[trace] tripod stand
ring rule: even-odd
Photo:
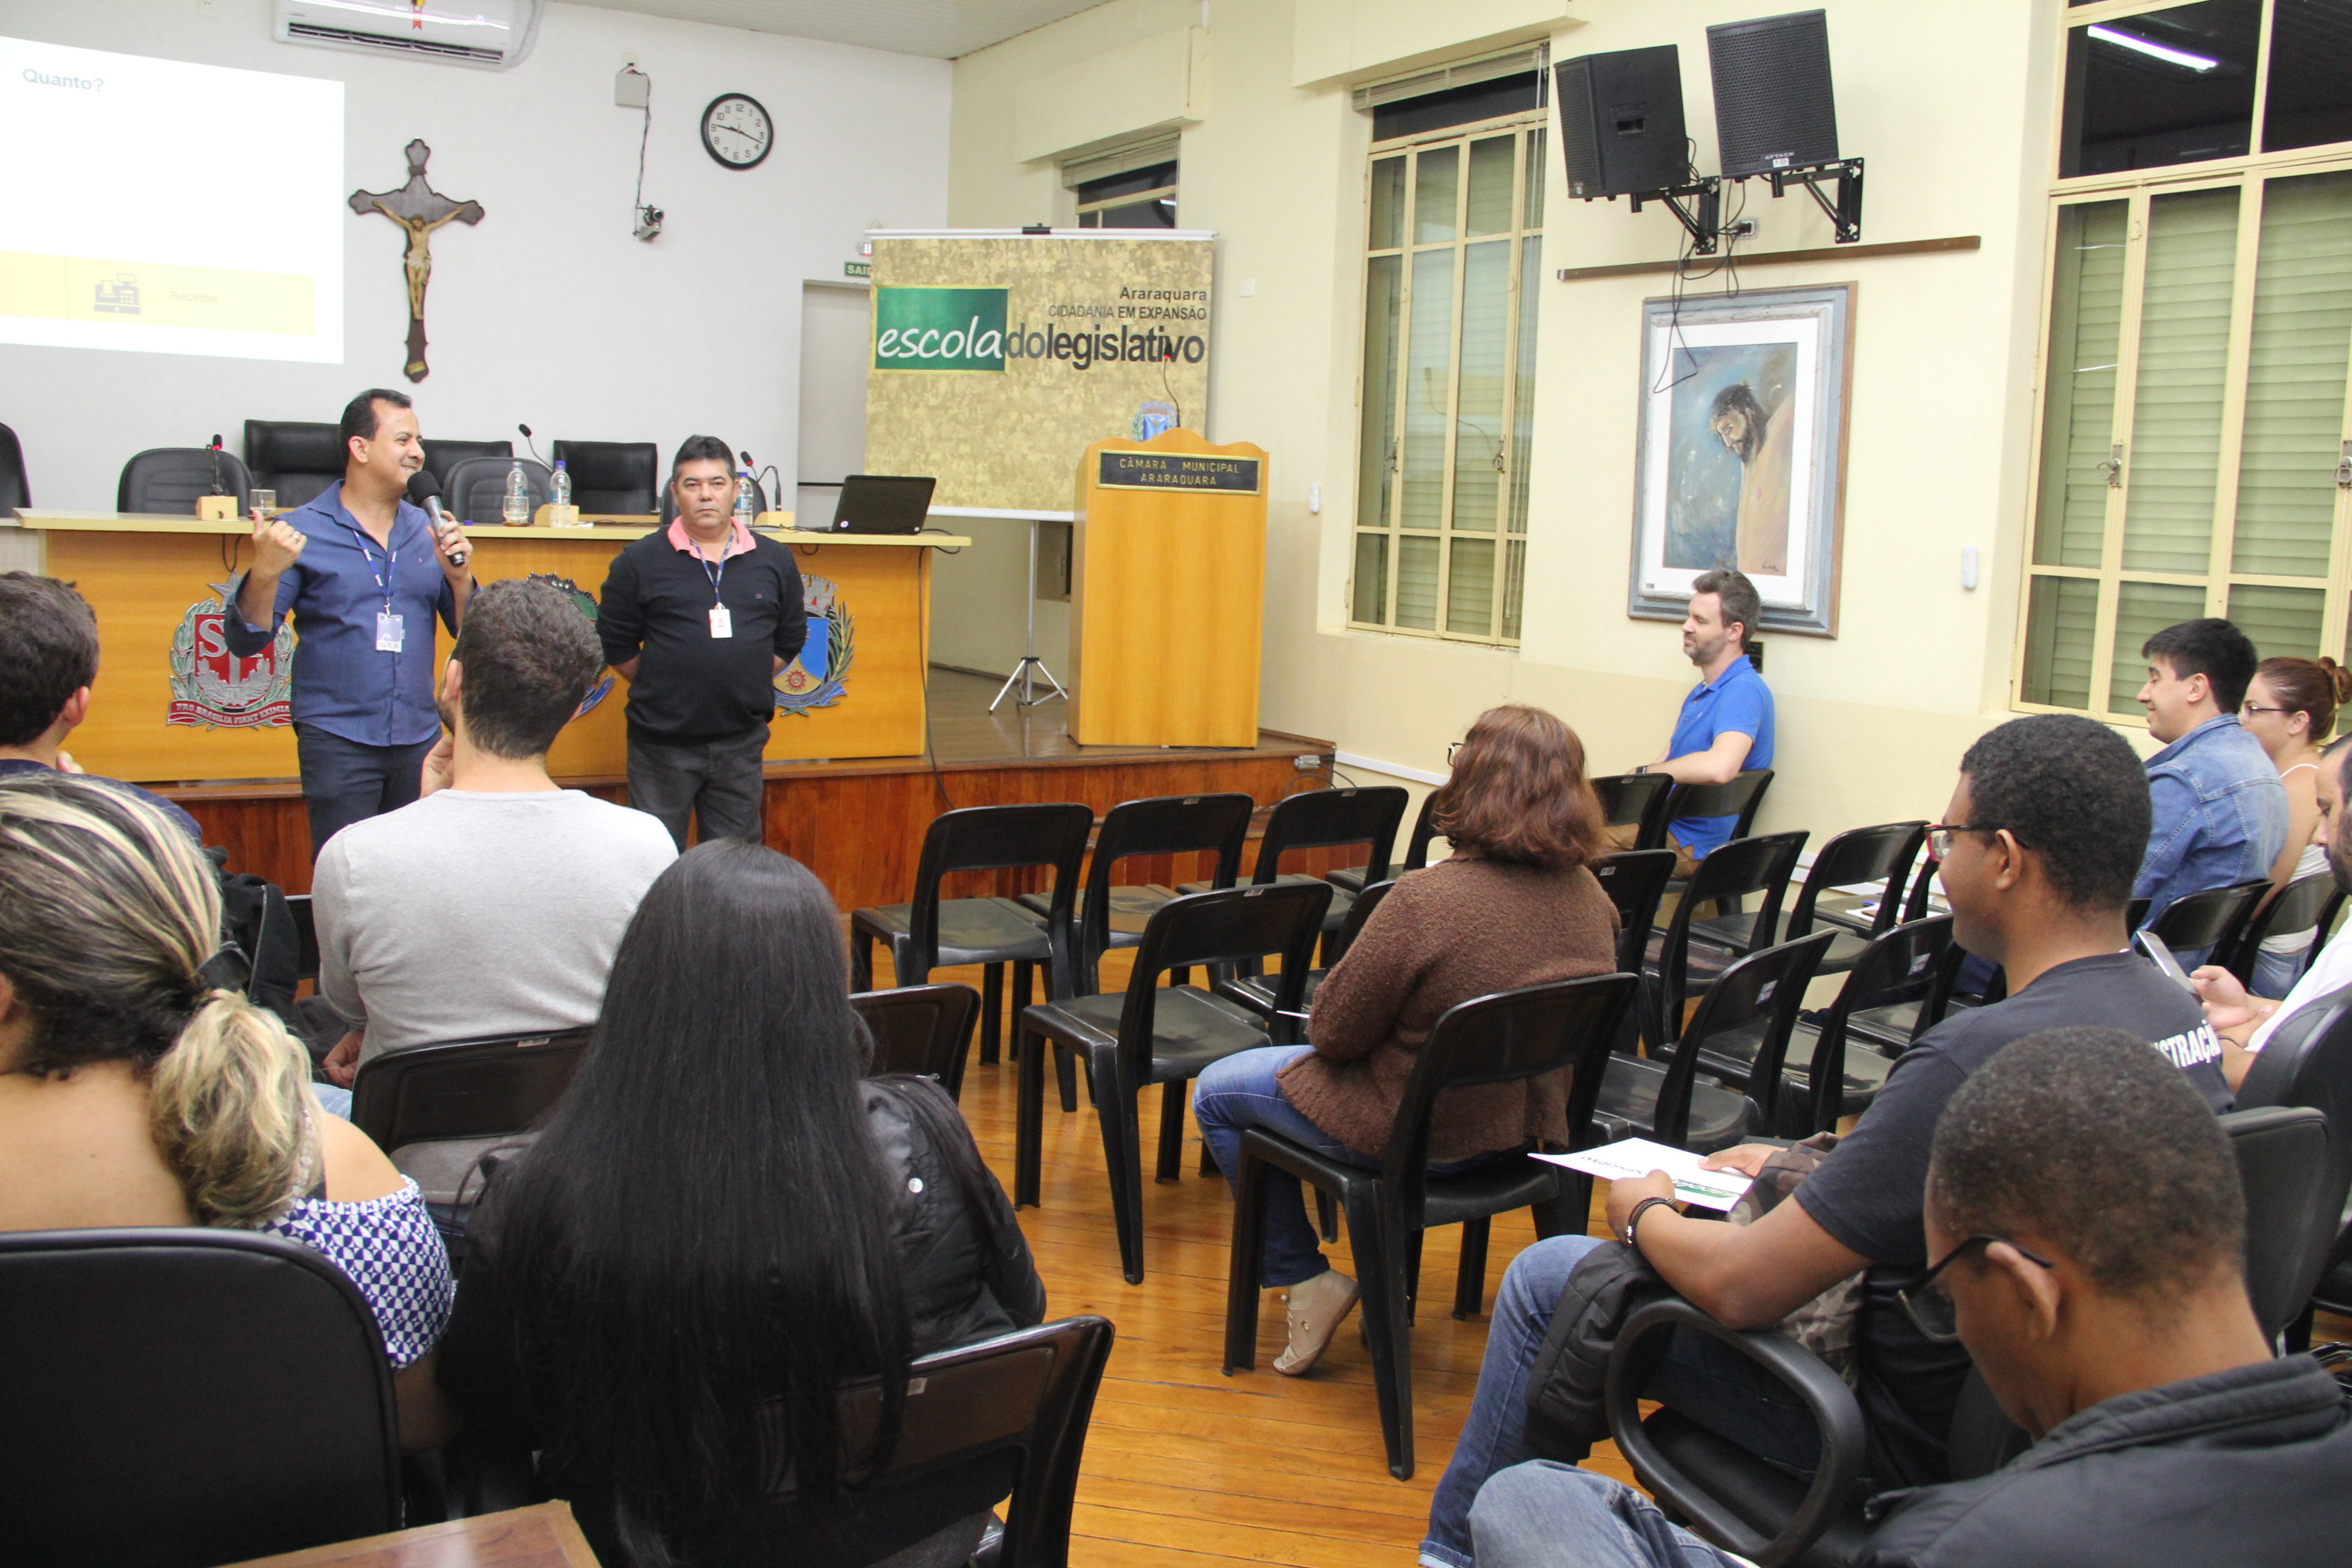
[[[1015,706],[1026,708],[1058,695],[1066,701],[1069,694],[1036,653],[1034,638],[1036,602],[1035,582],[1040,520],[1032,516],[1028,521],[1028,579],[1026,586],[1026,631],[1024,655],[989,707],[992,714],[1017,684],[1021,689]],[[1046,697],[1036,696],[1036,679],[1040,675],[1053,689]]]

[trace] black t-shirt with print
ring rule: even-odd
[[[1793,1194],[1807,1214],[1839,1243],[1874,1261],[1865,1273],[1858,1337],[1858,1395],[1870,1426],[1872,1474],[1880,1486],[1925,1484],[1947,1479],[1947,1442],[1954,1402],[1971,1363],[1963,1346],[1929,1342],[1912,1325],[1896,1295],[1917,1282],[1928,1263],[1922,1210],[1933,1132],[1945,1105],[1969,1076],[2015,1040],[2054,1027],[2096,1026],[2118,1028],[2149,1041],[2182,1069],[2217,1113],[2230,1109],[2232,1096],[2221,1071],[2221,1047],[2195,999],[2145,960],[2126,951],[2060,963],[2005,1002],[1948,1016],[1905,1052],[1857,1126]]]

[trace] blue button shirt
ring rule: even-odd
[[[1774,752],[1774,705],[1770,690],[1750,660],[1744,656],[1736,658],[1719,676],[1693,689],[1683,703],[1668,750],[1670,758],[1707,752],[1721,734],[1735,732],[1751,737],[1751,744],[1742,770],[1770,768]],[[1669,826],[1674,836],[1696,858],[1702,858],[1728,840],[1738,818],[1727,816],[1678,818]]]
[[[2146,921],[2151,923],[2171,903],[2186,894],[2267,877],[2284,847],[2288,829],[2288,804],[2277,767],[2232,711],[2207,720],[2160,750],[2145,763],[2151,798],[2152,829],[2133,894],[2152,900]],[[2201,952],[2176,954],[2186,963],[2205,956]]]
[[[436,736],[440,727],[435,701],[435,616],[456,630],[455,598],[434,550],[426,512],[404,500],[398,502],[388,551],[368,535],[342,503],[340,480],[310,502],[280,517],[309,540],[302,552],[280,579],[269,626],[253,626],[234,612],[223,621],[226,645],[237,657],[256,657],[268,646],[281,619],[290,612],[299,641],[294,655],[292,719],[358,743],[380,746],[408,745]],[[403,619],[403,647],[397,654],[377,649],[377,616],[388,606]],[[245,578],[241,574],[229,596],[233,607]]]

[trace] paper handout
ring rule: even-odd
[[[1636,1179],[1654,1171],[1664,1171],[1673,1179],[1677,1200],[1712,1210],[1727,1212],[1750,1185],[1750,1179],[1735,1171],[1702,1170],[1700,1154],[1639,1138],[1628,1138],[1611,1144],[1570,1154],[1538,1153],[1534,1157],[1609,1180]]]

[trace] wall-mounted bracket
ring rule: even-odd
[[[1764,176],[1769,183],[1773,197],[1780,198],[1790,184],[1801,184],[1833,225],[1834,243],[1841,245],[1858,243],[1862,230],[1864,159],[1857,157],[1835,162],[1796,168],[1769,171]],[[1834,182],[1834,200],[1823,194],[1822,184]]]
[[[1666,205],[1692,237],[1692,255],[1711,256],[1717,252],[1720,228],[1720,179],[1717,176],[1699,176],[1687,184],[1653,192],[1631,194],[1631,209],[1638,214],[1644,201],[1655,201]],[[1685,205],[1685,201],[1696,202],[1695,209]]]

